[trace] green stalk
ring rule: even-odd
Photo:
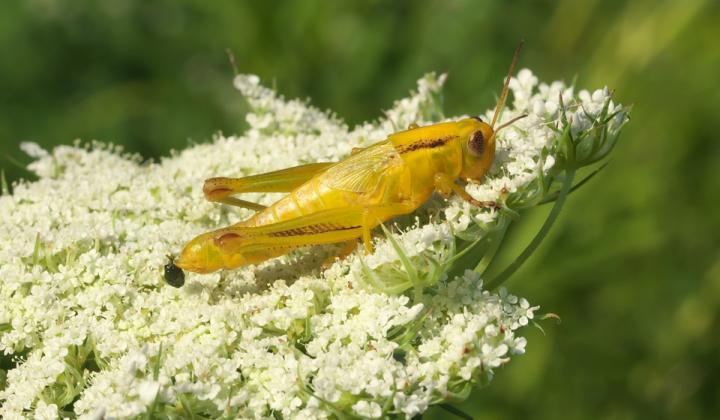
[[[0,195],[8,195],[10,194],[10,190],[6,179],[4,170],[0,170]]]
[[[461,410],[449,404],[439,404],[439,407],[444,410],[447,411],[457,417],[466,420],[471,420],[474,418],[473,417]]]
[[[566,170],[566,175],[559,194],[548,216],[540,230],[519,256],[507,267],[499,274],[487,283],[487,289],[492,290],[498,287],[520,268],[525,261],[533,254],[543,240],[558,217],[572,186],[572,182],[575,175],[575,168],[570,168]]]
[[[478,273],[482,276],[492,261],[500,246],[504,239],[505,235],[510,223],[503,220],[500,229],[492,235],[492,239],[489,247],[481,259],[477,264],[473,270]]]

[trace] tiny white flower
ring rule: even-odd
[[[45,158],[50,154],[35,142],[20,142],[20,149],[24,152],[29,156],[36,159]]]
[[[41,400],[37,404],[35,409],[34,416],[35,420],[54,420],[59,418],[58,408],[56,404],[48,404]]]
[[[148,405],[152,403],[157,397],[160,386],[158,382],[151,380],[145,380],[140,382],[137,386],[137,391],[139,398],[144,404]]]
[[[352,406],[353,410],[358,414],[364,417],[371,418],[377,418],[381,417],[382,413],[382,409],[380,405],[374,402],[368,402],[364,400],[360,400]]]

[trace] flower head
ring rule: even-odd
[[[0,396],[2,418],[20,418],[32,411],[38,418],[56,418],[59,408],[86,417],[130,417],[153,411],[182,416],[193,413],[214,416],[324,418],[340,412],[371,418],[394,413],[411,417],[448,398],[462,398],[474,384],[490,379],[494,369],[525,351],[526,340],[516,334],[538,310],[521,297],[485,290],[478,271],[454,270],[459,241],[476,242],[493,236],[494,226],[505,224],[505,213],[472,207],[460,199],[433,199],[410,217],[398,220],[394,234],[376,237],[376,253],[366,257],[357,253],[321,272],[320,263],[333,252],[332,246],[308,248],[254,266],[210,275],[189,274],[183,289],[168,288],[161,277],[167,254],[176,252],[187,239],[199,233],[247,217],[249,212],[211,204],[202,199],[202,180],[215,176],[243,176],[311,162],[344,159],[354,147],[364,147],[411,123],[426,124],[442,120],[439,97],[444,78],[430,74],[418,81],[418,92],[397,102],[380,120],[350,128],[339,119],[297,100],[286,100],[261,84],[257,76],[239,75],[234,83],[250,103],[249,130],[241,136],[222,137],[176,152],[158,162],[144,162],[114,146],[97,143],[58,147],[49,152],[29,143],[22,146],[35,160],[30,166],[40,180],[15,184],[12,195],[0,195],[0,350],[12,364]],[[509,82],[516,102],[501,115],[504,122],[526,111],[531,115],[499,134],[497,159],[485,182],[467,187],[474,198],[529,206],[539,200],[537,184],[571,161],[559,149],[558,140],[565,131],[578,138],[602,125],[614,137],[625,120],[622,108],[612,103],[606,89],[573,97],[573,89],[560,82],[541,85],[528,69]],[[248,194],[248,199],[267,205],[278,198],[277,194]]]

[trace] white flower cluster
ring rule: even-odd
[[[124,155],[118,148],[101,144],[62,146],[47,152],[30,143],[22,147],[37,160],[29,166],[40,180],[13,185],[13,194],[0,197],[0,352],[10,365],[0,391],[1,418],[56,418],[69,409],[82,418],[127,418],[150,412],[184,417],[194,414],[267,418],[279,413],[285,418],[324,418],[342,412],[372,419],[393,413],[413,416],[451,396],[463,395],[471,385],[490,378],[495,367],[524,352],[525,340],[514,332],[532,319],[535,307],[511,295],[486,292],[475,272],[441,282],[419,302],[368,287],[362,281],[362,266],[398,265],[398,256],[386,239],[378,239],[375,255],[353,255],[322,272],[317,268],[328,252],[327,247],[308,248],[255,266],[209,275],[190,274],[183,289],[168,287],[162,279],[162,265],[193,235],[248,217],[249,212],[204,202],[201,181],[212,176],[243,176],[311,162],[341,160],[355,147],[368,146],[409,123],[427,124],[439,118],[437,99],[444,79],[429,75],[419,81],[418,92],[396,103],[381,120],[351,129],[336,118],[296,100],[288,101],[259,84],[257,76],[238,76],[234,83],[250,102],[249,129],[242,137],[216,137],[212,143],[198,144],[155,163]],[[542,159],[541,152],[554,135],[551,125],[557,123],[560,93],[580,130],[585,113],[597,113],[609,96],[606,89],[573,97],[572,89],[558,82],[536,88],[537,79],[526,69],[510,82],[516,105],[503,113],[502,122],[525,111],[531,115],[500,134],[497,162],[486,183],[469,187],[476,199],[491,200],[520,189],[554,164],[551,156]],[[429,221],[405,226],[397,238],[410,257],[446,244],[475,221],[488,223],[496,219],[495,211],[472,209],[460,200],[435,200],[418,212],[430,216]],[[248,199],[269,205],[278,194],[251,194]]]

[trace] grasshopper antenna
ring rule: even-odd
[[[528,114],[523,114],[521,115],[516,117],[505,123],[501,125],[496,129],[494,131],[496,134],[501,130],[511,125],[515,122],[521,119],[528,117]]]
[[[504,106],[507,97],[509,86],[509,82],[512,76],[515,67],[519,57],[520,52],[525,42],[521,40],[520,44],[519,44],[515,50],[511,64],[506,78],[504,83],[503,88],[494,113],[492,121],[491,126],[494,129],[496,123],[499,116],[500,112]],[[502,128],[508,124],[505,124],[498,129]]]

